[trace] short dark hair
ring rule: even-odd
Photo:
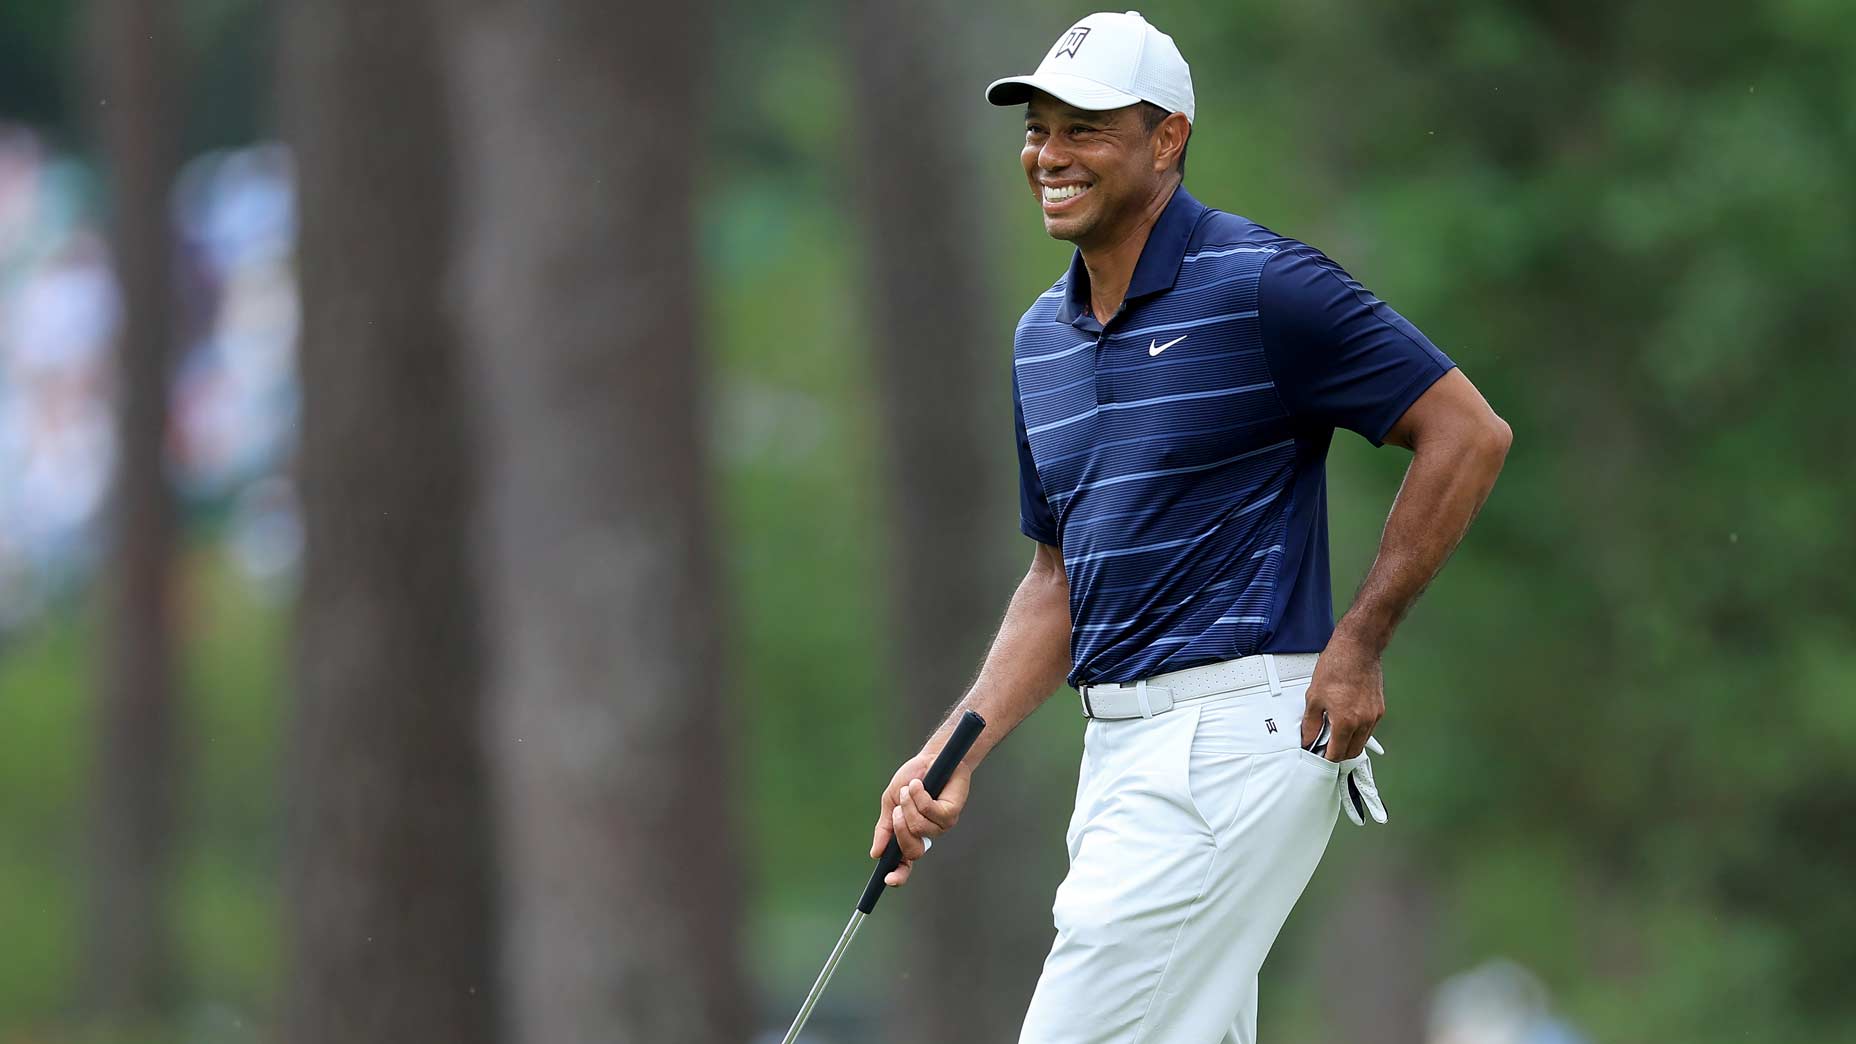
[[[1144,101],[1139,103],[1139,110],[1147,133],[1150,137],[1170,113],[1165,109],[1153,103]],[[1187,141],[1182,147],[1175,170],[1183,177],[1186,167],[1186,155],[1189,144],[1189,135]]]

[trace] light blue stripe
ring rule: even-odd
[[[1109,340],[1116,340],[1197,327],[1238,319],[1254,317],[1259,313],[1253,309],[1183,322],[1146,327],[1132,330],[1120,331],[1110,336]]]
[[[1092,383],[1097,379],[1096,374],[1092,373],[1079,379],[1051,388],[1028,394],[1021,394],[1021,403],[1045,397],[1063,392],[1084,384]]]
[[[1092,632],[1125,629],[1134,626],[1147,618],[1176,611],[1190,604],[1194,599],[1227,587],[1236,582],[1240,578],[1232,578],[1207,586],[1172,605],[1145,612],[1140,616],[1117,623],[1095,624],[1076,627],[1075,631]],[[1273,550],[1280,550],[1282,546],[1278,545],[1274,548],[1267,548],[1252,556],[1253,558]]]
[[[1275,385],[1272,381],[1251,384],[1224,389],[1196,392],[1180,393],[1122,403],[1118,402],[1102,404],[1100,410],[1119,410],[1132,409],[1161,403],[1221,397],[1268,389]]]
[[[1113,623],[1077,626],[1073,630],[1077,632],[1096,632],[1125,629],[1141,622],[1145,617],[1137,617],[1128,621]],[[1174,606],[1166,607],[1155,612],[1159,613],[1169,612],[1186,603],[1182,602]]]
[[[1104,479],[1081,485],[1062,495],[1067,499],[1082,491],[1151,478],[1202,471],[1220,467],[1248,458],[1293,446],[1296,441],[1292,438],[1217,461],[1206,464],[1133,473]]]
[[[1132,619],[1115,623],[1093,624],[1079,626],[1073,629],[1080,632],[1096,632],[1125,629],[1157,615],[1174,612],[1190,604],[1194,599],[1227,587],[1241,578],[1232,578],[1208,586],[1171,605],[1148,611]],[[1274,545],[1253,553],[1250,557],[1253,559],[1284,550],[1282,545]],[[1254,576],[1242,579],[1253,580]]]
[[[1080,414],[1027,429],[1027,435],[1056,429],[1086,419],[1100,411],[1119,411],[1172,402],[1206,399],[1246,393],[1272,388],[1274,382],[1263,382],[1231,388],[1199,392],[1183,393],[1121,403],[1109,403],[1100,405]]]
[[[1118,340],[1204,326],[1257,316],[1257,310],[1253,309],[1176,323],[1164,324],[1117,332],[1109,336],[1109,340]],[[1093,341],[1086,340],[1076,345],[1056,352],[1030,356],[1015,360],[1014,367],[1069,356],[1093,345]]]
[[[1245,271],[1237,274],[1214,279],[1208,282],[1191,285],[1182,285],[1177,288],[1176,293],[1183,294],[1194,294],[1235,283],[1257,283],[1260,279],[1261,271]]]
[[[1027,435],[1039,433],[1063,427],[1096,415],[1098,408],[1092,407],[1091,409],[1083,413],[1041,425],[1027,428]]]
[[[1143,435],[1085,444],[1082,449],[1039,462],[1041,468],[1050,468],[1115,448],[1153,442],[1153,435]],[[1197,436],[1235,432],[1269,422],[1272,418],[1259,418],[1234,424],[1228,424],[1211,427],[1170,430],[1168,434],[1170,438],[1181,439]]]
[[[1066,566],[1097,560],[1177,547],[1195,543],[1210,537],[1223,526],[1221,521],[1203,532],[1187,538],[1132,547],[1096,552],[1071,558],[1066,557],[1064,561]]]
[[[1202,595],[1223,589],[1241,581],[1247,585],[1256,580],[1256,574],[1249,576],[1231,577],[1203,588],[1196,592],[1194,596]],[[1137,585],[1121,585],[1110,587],[1091,588],[1091,592],[1105,598],[1110,595],[1119,594],[1131,590],[1144,590],[1151,586],[1151,582]]]
[[[1172,605],[1146,611],[1132,619],[1111,623],[1081,625],[1075,628],[1076,632],[1092,634],[1109,631],[1125,630],[1164,614],[1168,614],[1184,608],[1196,599],[1226,588],[1241,580],[1253,584],[1257,577],[1233,577],[1207,586]],[[1267,616],[1231,615],[1214,620],[1207,628],[1222,623],[1268,623]],[[1150,641],[1150,645],[1183,644],[1204,636],[1199,634],[1163,637]],[[1252,553],[1252,558],[1282,551],[1284,546],[1279,544]],[[1267,585],[1264,591],[1247,591],[1245,596],[1266,597],[1273,585]]]
[[[1192,262],[1202,259],[1222,257],[1240,253],[1252,253],[1273,254],[1280,251],[1274,247],[1236,247],[1228,250],[1208,251],[1203,251],[1197,254],[1188,255],[1183,258],[1183,262]]]
[[[1150,513],[1146,508],[1095,516],[1076,524],[1078,532],[1099,524],[1131,517],[1139,517]],[[1281,496],[1285,489],[1280,488],[1270,490],[1267,495],[1254,498],[1232,513],[1231,517],[1241,517],[1266,507]],[[1230,493],[1222,493],[1214,497],[1201,497],[1179,502],[1176,507],[1194,506],[1204,503],[1216,503],[1232,499]]]
[[[1071,355],[1093,346],[1094,342],[1086,340],[1081,343],[1066,349],[1051,353],[1033,356],[1029,356],[1014,361],[1014,367],[1022,366],[1030,363],[1059,358]]]

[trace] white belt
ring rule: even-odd
[[[1237,696],[1263,692],[1279,694],[1289,685],[1311,678],[1319,654],[1302,653],[1281,655],[1261,654],[1159,674],[1136,682],[1088,684],[1078,689],[1086,719],[1107,719],[1149,718],[1170,710],[1175,704],[1217,696]]]

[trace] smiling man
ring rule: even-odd
[[[1017,327],[1012,370],[1023,531],[1037,547],[978,678],[943,726],[885,788],[872,857],[896,836],[906,861],[888,880],[900,886],[930,841],[954,825],[971,792],[973,767],[1068,677],[1089,720],[1068,844],[1070,868],[1053,905],[1056,934],[1022,1030],[1021,1044],[1212,1044],[1255,1041],[1257,971],[1324,851],[1338,813],[1386,822],[1367,751],[1384,710],[1381,657],[1398,623],[1456,546],[1497,479],[1511,433],[1455,365],[1416,328],[1314,248],[1196,201],[1182,186],[1195,109],[1189,70],[1172,39],[1132,12],[1092,14],[1066,31],[1033,74],[995,81],[986,94],[995,105],[1025,106],[1024,170],[1049,235],[1077,246],[1067,273],[1033,303]],[[1336,427],[1413,453],[1374,564],[1337,625],[1329,579],[1324,460]],[[929,799],[919,780],[963,709],[992,723],[938,799]]]

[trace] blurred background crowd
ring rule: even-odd
[[[966,683],[1031,549],[1016,530],[1007,361],[1014,317],[1063,270],[1069,250],[1044,238],[1017,165],[1019,115],[982,103],[989,78],[1025,70],[1084,8],[1040,0],[678,5],[340,0],[23,0],[0,8],[0,1042],[777,1041],[862,884],[877,789]],[[1856,473],[1842,444],[1856,368],[1845,299],[1856,268],[1856,6],[1840,0],[1685,6],[1558,0],[1193,4],[1143,7],[1191,61],[1200,102],[1187,185],[1199,199],[1321,246],[1444,347],[1514,426],[1517,446],[1482,519],[1388,652],[1384,831],[1340,830],[1264,973],[1262,1035],[1280,1044],[1534,1044],[1856,1040],[1855,834]],[[1082,726],[1066,691],[987,762],[962,825],[862,934],[806,1040],[1012,1040],[1047,940]],[[1405,457],[1343,437],[1329,467],[1336,592],[1349,592],[1369,561]]]
[[[95,168],[23,124],[0,126],[0,314],[8,320],[0,346],[0,573],[9,596],[0,608],[0,634],[27,626],[59,599],[73,594],[96,565],[98,526],[113,461],[114,429],[109,407],[113,336],[122,317],[101,217]],[[296,562],[287,471],[295,424],[294,356],[297,300],[289,261],[293,235],[288,152],[271,143],[203,153],[182,170],[173,189],[173,221],[184,281],[176,287],[186,338],[173,380],[172,478],[191,511],[231,519],[226,534],[239,565],[260,581],[283,574]]]

